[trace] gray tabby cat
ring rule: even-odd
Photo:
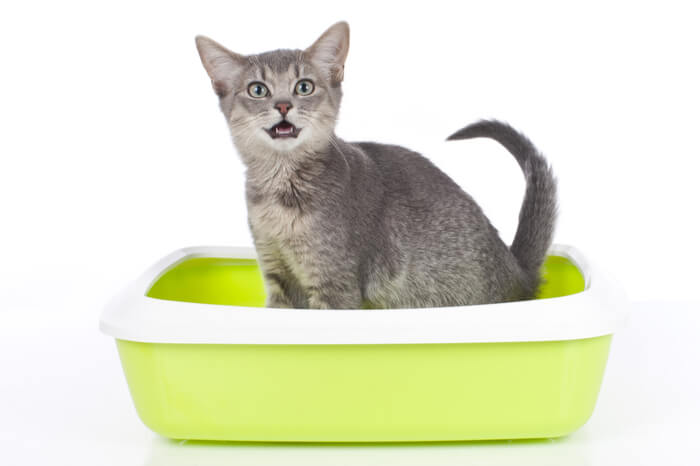
[[[231,130],[233,141],[246,167],[246,193],[249,221],[265,283],[268,307],[337,309],[434,307],[500,302],[532,298],[540,285],[540,269],[552,238],[556,212],[556,186],[550,168],[529,140],[506,124],[483,120],[454,133],[448,140],[489,137],[503,144],[519,162],[528,183],[514,242],[508,249],[475,201],[425,157],[402,147],[366,142],[349,144],[335,135],[334,130],[341,100],[341,84],[349,43],[349,26],[341,21],[330,28],[307,50],[278,50],[250,56],[237,55],[207,37],[196,37],[196,45]]]

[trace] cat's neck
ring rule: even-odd
[[[276,152],[271,150],[265,153],[256,153],[254,157],[246,156],[251,154],[242,154],[246,167],[246,191],[249,201],[259,201],[263,199],[277,199],[291,205],[323,194],[323,186],[332,183],[342,183],[348,176],[349,166],[346,159],[350,145],[332,134],[325,145],[319,145],[313,150],[303,149],[287,152]]]

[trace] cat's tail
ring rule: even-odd
[[[540,281],[540,270],[552,240],[557,213],[556,192],[556,181],[547,162],[528,138],[503,122],[483,120],[472,124],[450,135],[447,140],[455,140],[487,137],[495,140],[505,147],[516,159],[525,175],[526,183],[526,192],[520,211],[518,227],[510,249],[531,282],[534,292]]]

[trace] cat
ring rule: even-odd
[[[499,121],[480,121],[455,132],[448,140],[488,137],[496,140],[512,153],[526,176],[526,191],[513,244],[508,248],[475,201],[428,159],[403,147],[368,142],[348,143],[333,133],[342,97],[341,85],[349,44],[349,25],[340,21],[329,28],[306,50],[277,50],[249,56],[238,55],[205,36],[196,36],[196,46],[230,128],[234,144],[246,167],[246,197],[249,223],[264,280],[267,308],[337,309],[439,307],[503,302],[533,298],[541,284],[540,270],[553,235],[556,212],[556,182],[548,163],[526,137]]]

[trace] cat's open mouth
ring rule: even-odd
[[[301,130],[286,120],[282,120],[282,121],[269,129],[265,129],[268,134],[273,138],[286,138],[291,137],[296,138]]]

